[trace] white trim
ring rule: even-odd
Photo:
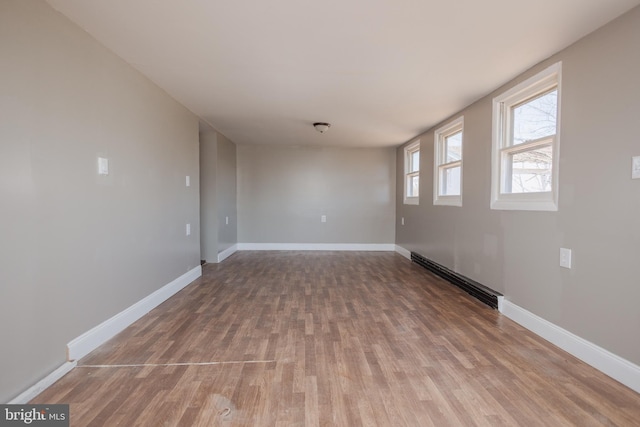
[[[421,143],[420,138],[404,146],[404,175],[403,200],[404,204],[411,205],[419,205],[419,196],[407,196],[407,179],[409,175],[417,175],[420,181],[420,168],[422,160],[420,155],[420,162],[418,165],[418,171],[412,172],[409,171],[409,167],[411,163],[411,156],[415,151],[420,152],[421,148]]]
[[[559,159],[561,124],[562,62],[557,62],[533,76],[495,97],[492,102],[492,143],[491,166],[491,188],[490,209],[498,210],[558,211],[559,175]],[[503,169],[503,154],[509,147],[508,143],[510,123],[508,109],[519,102],[554,87],[558,90],[556,125],[556,132],[551,138],[552,155],[551,180],[551,191],[535,193],[502,193],[501,188],[504,176]]]
[[[541,194],[543,195],[547,193],[519,193],[521,194],[502,194],[500,200],[496,200],[491,203],[491,209],[496,210],[516,210],[539,211],[558,211],[558,204],[551,199],[552,196],[546,197],[540,197],[537,195]],[[519,197],[508,197],[510,196],[521,196]]]
[[[547,321],[509,301],[505,300],[499,309],[502,314],[576,357],[635,391],[640,393],[640,366],[618,356],[552,323]]]
[[[419,197],[405,197],[404,202],[405,205],[419,205]],[[406,179],[405,180],[406,182]]]
[[[464,146],[464,116],[461,116],[442,126],[434,131],[434,166],[433,189],[433,204],[447,206],[462,206]],[[440,186],[441,170],[449,167],[460,167],[460,186],[458,195],[440,195]],[[445,158],[446,154],[444,147],[444,143],[446,138],[459,132],[461,133],[461,157],[459,161],[447,162]]]
[[[52,372],[48,375],[26,390],[12,400],[7,403],[10,404],[26,404],[73,369],[76,365],[77,362],[73,361],[74,362],[66,362]]]
[[[217,262],[219,263],[223,261],[227,258],[235,253],[238,249],[238,246],[239,245],[235,244],[230,247],[218,253]]]
[[[202,269],[200,265],[191,270],[119,313],[110,318],[71,341],[67,345],[67,359],[71,361],[80,359],[110,339],[153,309],[198,278],[202,275]]]
[[[440,206],[449,206],[462,207],[462,200],[461,195],[441,195],[434,197],[433,205]]]
[[[329,243],[307,243],[303,244],[295,243],[238,243],[237,248],[240,251],[247,251],[251,250],[256,251],[337,251],[387,251],[391,252],[395,251],[395,244],[351,244]]]
[[[410,260],[411,258],[411,252],[408,250],[398,245],[395,245],[395,252],[396,252],[401,255]]]

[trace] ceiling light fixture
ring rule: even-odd
[[[317,122],[313,124],[314,127],[318,132],[323,133],[327,131],[331,125],[329,123],[321,122]]]

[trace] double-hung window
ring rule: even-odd
[[[493,131],[491,208],[513,210],[539,210],[554,211],[558,209],[558,165],[559,151],[561,63],[556,63],[533,77],[521,83],[493,100]]]
[[[462,167],[463,145],[463,132],[464,118],[460,117],[452,122],[438,129],[434,133],[434,180],[433,201],[435,205],[443,205],[462,206]]]
[[[404,150],[405,177],[404,192],[404,204],[419,204],[419,184],[420,162],[420,141],[418,140],[406,146]]]

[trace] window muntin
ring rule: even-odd
[[[463,117],[461,117],[438,129],[434,133],[434,204],[439,205],[445,205],[462,206],[462,168],[463,146]]]
[[[557,210],[558,166],[560,112],[560,82],[561,64],[557,63],[537,75],[495,98],[493,102],[494,117],[493,128],[492,192],[491,205],[493,209],[542,210]]]
[[[417,141],[404,148],[405,158],[405,179],[404,202],[406,204],[419,204],[419,182],[420,160],[420,141]]]

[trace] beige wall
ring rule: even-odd
[[[640,259],[640,180],[631,180],[631,157],[640,155],[640,139],[637,128],[640,108],[640,7],[635,9],[534,68],[462,112],[465,118],[463,207],[432,206],[433,165],[433,129],[421,136],[421,201],[419,206],[407,206],[402,204],[402,148],[398,149],[397,212],[396,232],[398,245],[418,252],[505,294],[507,299],[539,316],[635,363],[640,365],[640,340],[636,339],[640,325],[640,279],[637,266]],[[558,60],[563,62],[562,87],[559,212],[498,211],[489,209],[492,98]],[[559,247],[573,249],[573,270],[559,268]],[[403,216],[406,226],[399,225]]]
[[[269,146],[238,146],[238,241],[243,243],[394,243],[395,185],[395,149],[353,149]],[[327,215],[327,223],[320,223],[321,215]]]
[[[66,343],[199,265],[198,119],[133,69],[40,0],[2,0],[0,8],[0,222],[0,402],[6,402],[65,362]],[[97,156],[110,159],[110,175],[97,176]],[[192,236],[185,237],[185,223],[192,224]],[[191,175],[192,187],[185,187],[185,175]]]

